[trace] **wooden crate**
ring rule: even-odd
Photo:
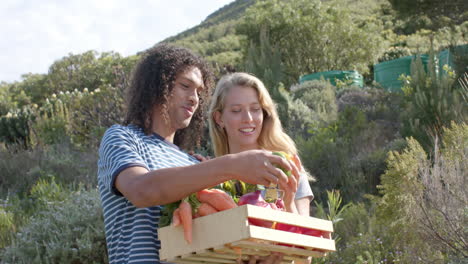
[[[335,251],[335,244],[331,237],[333,227],[331,222],[325,220],[249,205],[244,205],[239,207],[194,219],[193,224],[193,241],[190,245],[185,241],[182,226],[169,226],[159,229],[159,237],[161,241],[160,257],[162,261],[185,264],[216,263],[236,263],[237,259],[247,260],[251,255],[266,256],[274,252],[284,253],[283,263],[301,263],[309,257],[323,257],[327,252]],[[319,230],[323,232],[323,238],[256,226],[249,224],[248,218],[252,218],[266,220]],[[277,244],[285,244],[298,246],[294,248]]]

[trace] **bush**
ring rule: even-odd
[[[15,236],[11,245],[7,247],[1,253],[2,263],[72,263],[76,264],[83,263],[108,263],[103,218],[97,190],[91,191],[82,191],[71,193],[69,197],[64,202],[51,204],[45,209],[32,218],[30,222],[22,228]]]
[[[300,99],[296,99],[294,100],[290,99],[290,101],[287,114],[288,118],[288,122],[285,129],[292,138],[306,138],[308,135],[309,126],[315,123],[313,114],[305,103]]]
[[[3,248],[10,243],[12,234],[15,232],[14,219],[14,214],[3,209],[3,207],[0,207],[0,248]]]
[[[293,96],[294,99],[300,99],[308,106],[312,113],[313,118],[320,123],[328,123],[337,119],[338,107],[336,101],[335,95],[336,93],[336,89],[330,82],[322,80],[313,80],[311,81],[307,81],[296,86],[292,88]]]
[[[44,146],[36,148],[32,150],[21,150],[14,152],[0,149],[0,193],[5,194],[9,192],[18,194],[21,197],[25,195],[40,178],[50,175],[54,176],[56,181],[63,184],[77,184],[81,182],[88,187],[95,187],[97,184],[97,150],[91,149],[78,151],[75,147],[67,143],[62,143],[49,146]]]
[[[13,147],[14,148],[19,146],[23,149],[29,148],[33,145],[31,135],[31,126],[34,121],[36,117],[36,113],[35,108],[27,106],[20,109],[10,109],[8,113],[4,116],[0,116],[0,142],[2,142],[9,148]]]
[[[413,137],[423,146],[426,151],[431,151],[434,147],[433,137],[440,137],[442,132],[442,127],[449,125],[451,121],[462,122],[467,122],[468,112],[467,114],[466,100],[468,92],[456,86],[454,73],[448,68],[443,69],[439,72],[433,54],[430,54],[427,69],[427,73],[420,57],[411,63],[411,76],[403,78],[405,84],[402,89],[406,98],[406,108],[403,117],[403,127],[402,134],[406,137]],[[442,75],[442,70],[447,71]]]
[[[34,141],[35,145],[50,145],[59,143],[65,141],[69,139],[68,135],[69,125],[68,127],[69,119],[68,110],[65,104],[59,99],[51,101],[47,100],[47,101],[39,110],[40,113],[32,126],[32,130],[34,134]]]
[[[458,125],[452,122],[452,129],[443,129],[445,136],[442,143],[442,147],[439,151],[437,143],[431,159],[427,159],[427,154],[418,142],[412,138],[408,138],[408,146],[402,153],[390,152],[387,160],[388,169],[382,177],[382,185],[379,187],[383,196],[378,204],[378,215],[382,225],[388,225],[390,233],[405,234],[405,240],[400,237],[393,237],[393,247],[402,249],[407,262],[413,262],[421,260],[434,262],[461,261],[468,255],[468,251],[464,240],[467,236],[466,223],[467,219],[466,206],[468,198],[463,182],[468,168],[466,163],[468,151],[466,144],[468,140],[468,126],[464,124]]]
[[[309,130],[309,135],[307,139],[296,138],[296,143],[298,146],[304,165],[318,180],[313,189],[319,201],[325,198],[323,190],[330,189],[336,189],[341,190],[345,201],[351,201],[362,200],[362,195],[369,189],[373,189],[367,187],[366,176],[359,165],[359,160],[381,147],[383,142],[377,143],[377,135],[374,133],[375,129],[375,125],[367,121],[363,112],[354,107],[349,107],[339,113],[338,120],[325,126],[311,126]]]
[[[298,137],[303,138],[309,138],[308,131],[310,127],[324,126],[331,122],[336,120],[337,116],[337,106],[335,100],[335,87],[326,81],[320,80],[312,80],[291,87],[291,92],[286,98],[288,107],[287,110],[287,122],[285,126],[290,135],[294,138]]]

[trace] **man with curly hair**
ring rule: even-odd
[[[127,113],[124,124],[111,126],[104,135],[99,149],[98,180],[104,216],[107,245],[110,263],[159,263],[159,255],[160,243],[157,232],[162,205],[174,202],[202,189],[209,188],[228,180],[235,179],[254,184],[268,185],[273,182],[285,187],[293,182],[279,169],[271,164],[275,164],[292,171],[298,176],[295,166],[268,151],[256,150],[222,156],[201,163],[185,151],[191,149],[199,144],[203,128],[205,107],[213,85],[212,74],[205,61],[186,49],[162,44],[149,49],[143,56],[133,72],[132,83],[128,90]],[[267,263],[278,263],[282,256],[272,256]]]

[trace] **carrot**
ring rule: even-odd
[[[204,216],[212,214],[218,212],[214,207],[207,203],[201,203],[199,207],[198,208],[198,213],[200,216]]]
[[[176,226],[180,225],[181,221],[180,216],[180,209],[178,208],[176,209],[175,209],[173,213],[172,222],[173,226]]]
[[[190,244],[192,241],[192,210],[190,204],[186,201],[182,201],[179,206],[180,211],[179,211],[181,223],[182,223],[184,231],[184,236],[186,241]]]
[[[228,210],[229,209],[237,207],[237,205],[233,200],[228,194],[221,190],[215,189],[205,189],[198,192],[197,191],[197,196],[198,200],[202,203],[208,203],[218,211]]]

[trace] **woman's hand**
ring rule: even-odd
[[[296,208],[295,202],[295,198],[298,186],[300,174],[299,176],[299,170],[297,166],[295,161],[293,159],[292,161],[288,160],[292,169],[292,174],[291,172],[292,177],[289,177],[289,180],[287,186],[286,184],[286,188],[282,188],[283,192],[283,196],[282,198],[287,212],[296,213],[298,213],[297,206]]]
[[[192,156],[201,162],[203,162],[211,159],[211,157],[209,156],[205,157],[200,154],[195,153],[194,151],[189,151],[188,154]]]

